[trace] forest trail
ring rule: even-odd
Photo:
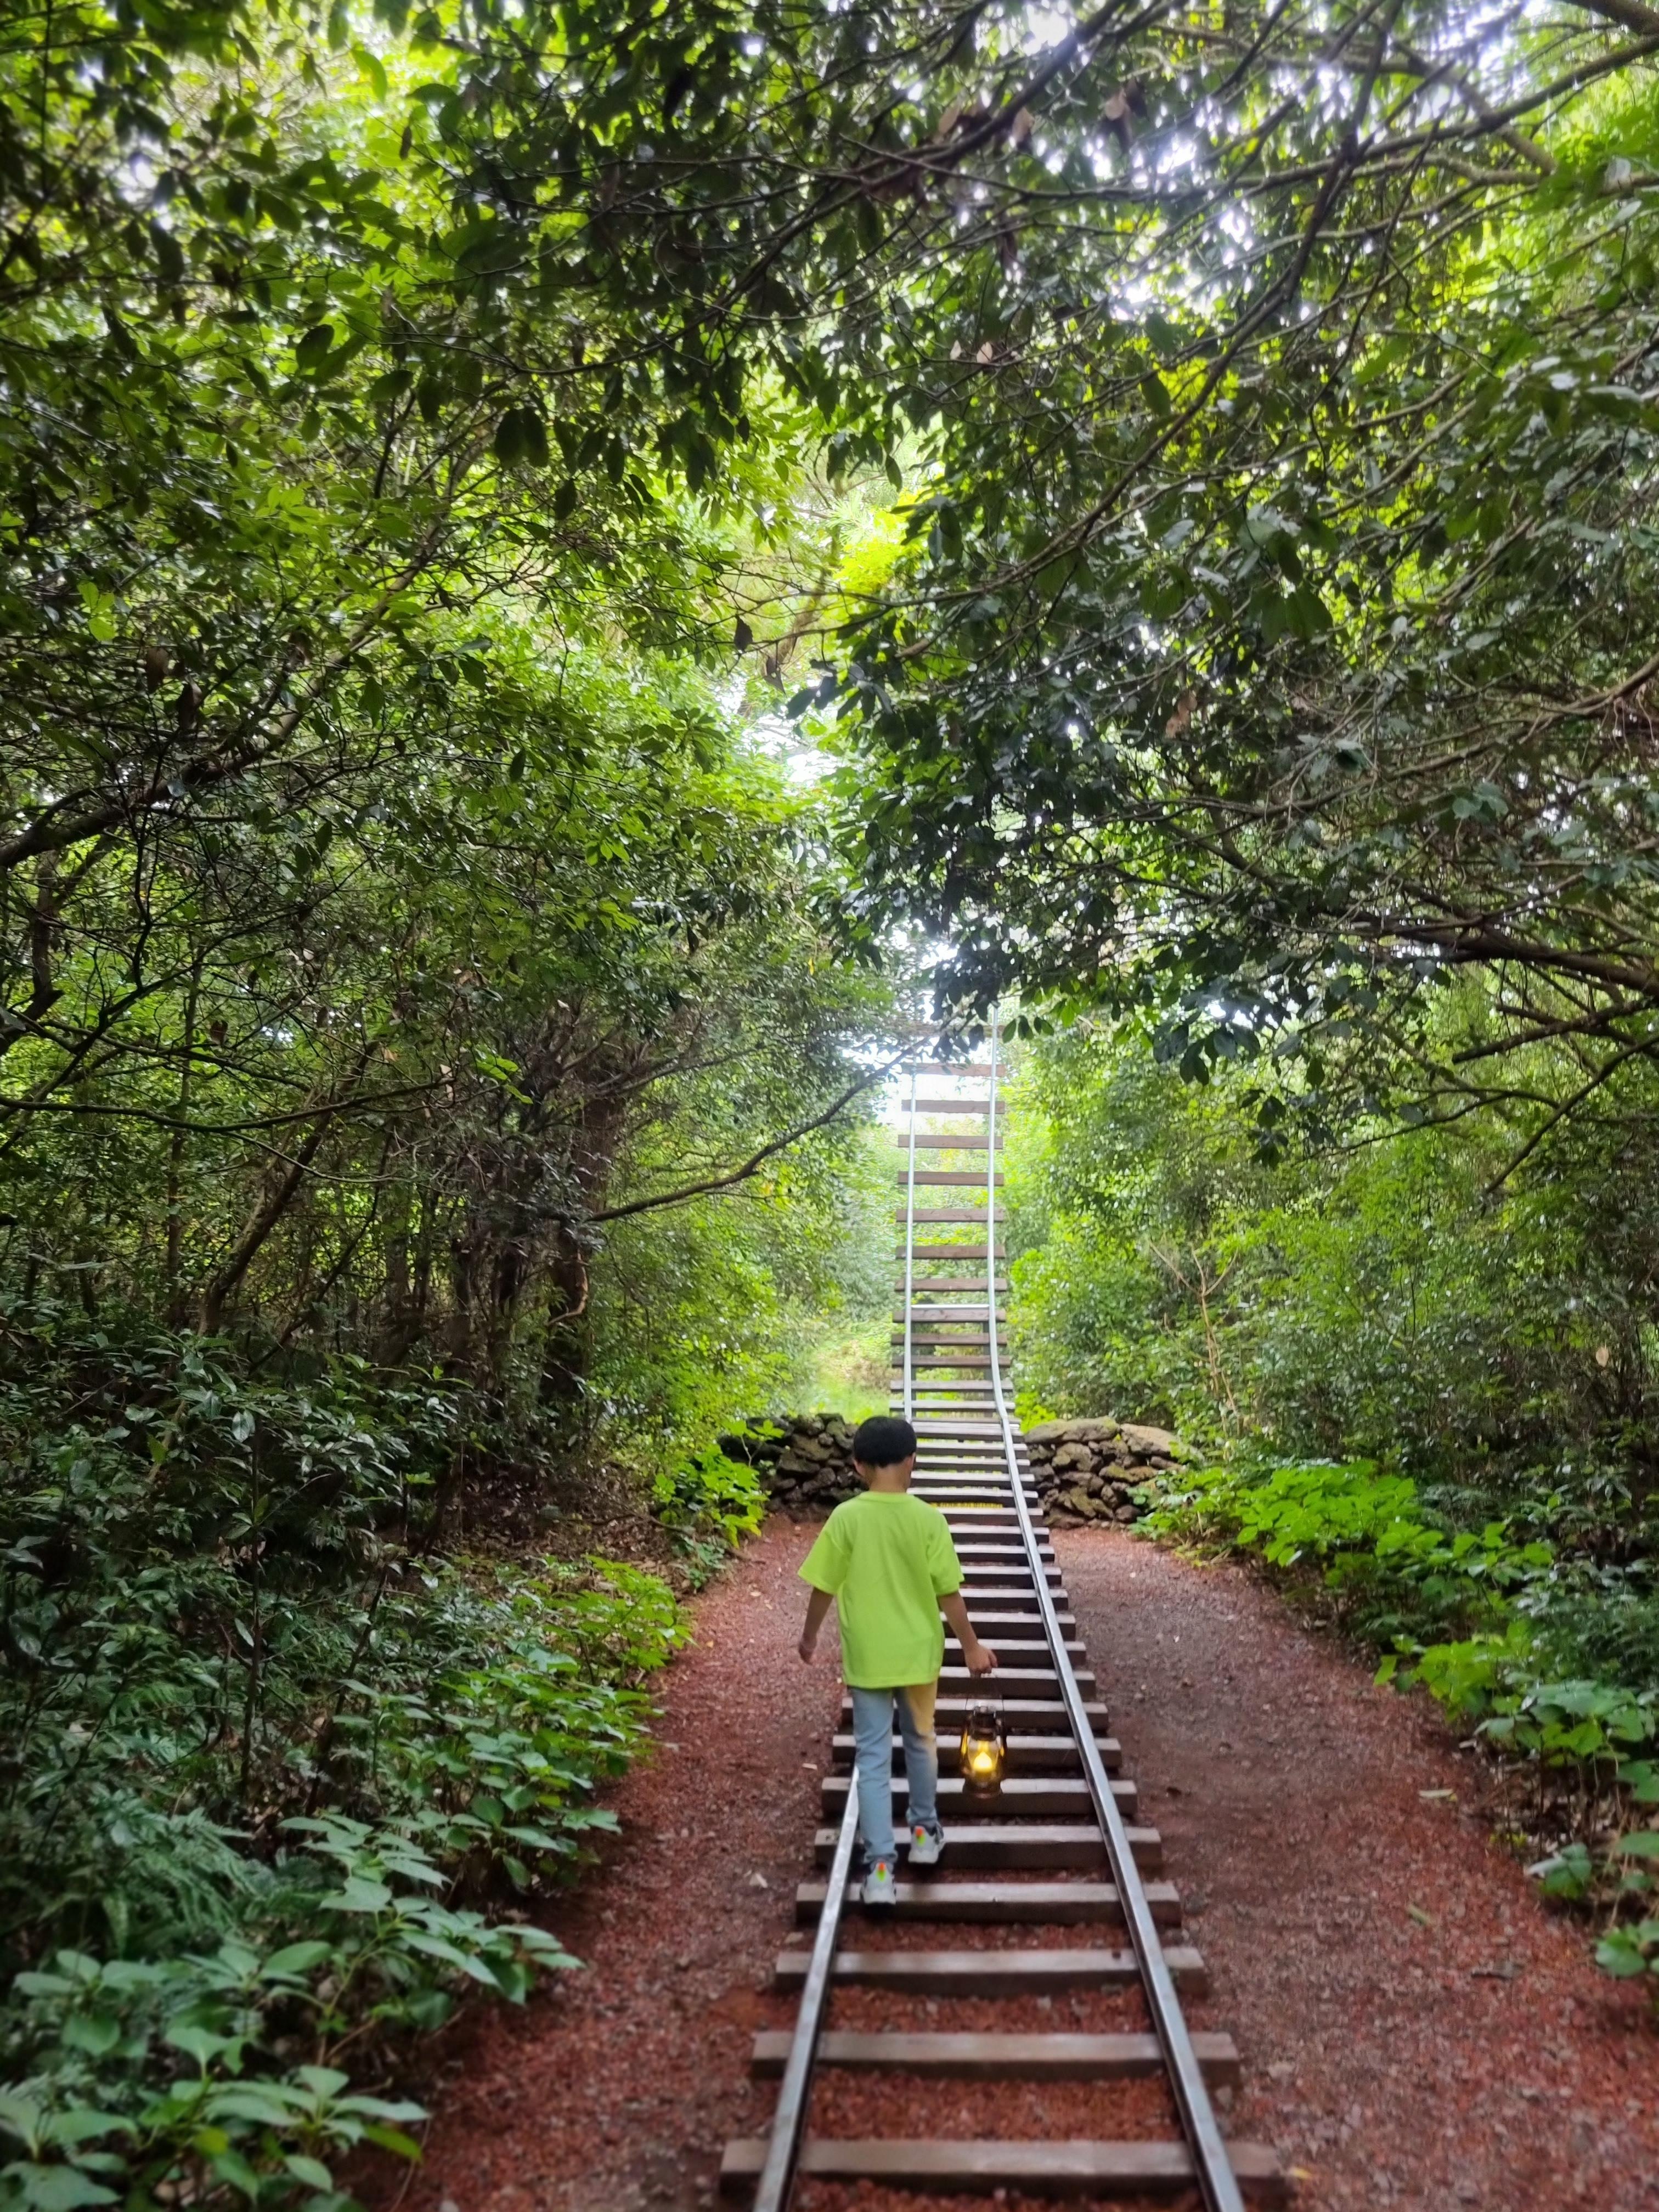
[[[1305,2212],[1595,2205],[1601,2212],[1650,2212],[1659,2203],[1659,2119],[1651,2090],[1659,2051],[1637,1997],[1595,1972],[1577,1929],[1551,1918],[1463,1802],[1477,1776],[1431,1710],[1371,1684],[1365,1668],[1300,1630],[1273,1594],[1235,1565],[1202,1568],[1109,1530],[1057,1531],[1056,1550],[1148,1818],[1156,1821],[1214,1990],[1189,2009],[1194,2027],[1224,2020],[1237,2035],[1246,2085],[1227,2128],[1277,2147]],[[832,1662],[806,1669],[794,1654],[802,1599],[794,1571],[813,1532],[777,1517],[696,1607],[696,1647],[666,1680],[659,1753],[613,1793],[624,1832],[557,1925],[587,1968],[518,2014],[478,2012],[446,2045],[439,2118],[403,2205],[408,2212],[689,2212],[710,2203],[722,2142],[765,2130],[775,2090],[747,2076],[753,2030],[790,2024],[794,2001],[769,1993],[770,1964],[793,1929],[793,1891],[807,1868],[837,1686]],[[803,2185],[801,2212],[904,2203]]]

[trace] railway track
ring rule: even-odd
[[[1183,1939],[1179,1892],[1164,1880],[1159,1834],[1144,1823],[1066,1596],[1010,1405],[1000,1303],[998,1046],[994,1025],[984,1062],[921,1063],[906,1071],[908,1114],[901,1143],[893,1404],[919,1431],[915,1489],[946,1512],[962,1562],[970,1619],[998,1653],[1008,1756],[1000,1797],[985,1808],[963,1803],[956,1750],[970,1688],[955,1639],[947,1640],[937,1711],[945,1852],[939,1868],[898,1883],[896,1905],[875,1915],[849,1899],[856,1834],[850,1702],[844,1699],[826,1777],[815,1873],[797,1892],[802,1941],[778,1958],[775,1985],[799,1995],[794,2030],[757,2034],[753,2069],[781,2079],[771,2136],[727,2144],[721,2189],[765,2212],[786,2212],[799,2183],[866,2184],[915,2194],[1199,2203],[1213,2212],[1283,2201],[1285,2184],[1270,2148],[1222,2138],[1215,2103],[1239,2078],[1231,2037],[1188,2030],[1180,2001],[1206,1988],[1202,1956]],[[841,2071],[885,2078],[895,2132],[852,2135],[808,2124]],[[938,2128],[948,2084],[1038,2085],[1018,2104],[1009,2132],[998,2132],[995,2088],[964,2124]],[[1044,2014],[1063,2002],[1073,2024],[1031,2031],[1032,2006]],[[987,2027],[1000,2011],[1021,2025]],[[1082,2108],[1092,2131],[1073,2132]]]

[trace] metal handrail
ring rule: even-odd
[[[793,2185],[817,2054],[821,2022],[830,1984],[858,1823],[858,1793],[855,1786],[849,1789],[799,2005],[764,2164],[754,2200],[754,2212],[785,2212]]]
[[[908,1421],[913,1419],[912,1333],[916,1154],[916,1112],[918,1070],[913,1060],[910,1073],[909,1121],[906,1210],[902,1393],[903,1417]]]
[[[996,1317],[994,1246],[996,1109],[999,1017],[994,1010],[989,1030],[990,1089],[987,1129],[990,1145],[987,1192],[987,1284],[990,1372],[1013,1499],[1045,1632],[1093,1803],[1159,2043],[1207,2212],[1243,2212],[1243,2198],[1170,1976],[1121,1816],[1110,1786],[1062,1633],[1032,1522],[1002,1383]]]
[[[856,1781],[850,1788],[830,1867],[763,2166],[754,2200],[754,2212],[786,2212],[795,2181],[821,2028],[849,1880],[859,1815]],[[917,1070],[913,1062],[910,1075],[910,1125],[907,1174],[903,1397],[905,1419],[911,1418],[913,1398],[911,1331],[914,1266]]]

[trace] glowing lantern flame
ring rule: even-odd
[[[1006,1761],[1006,1741],[1002,1716],[995,1707],[986,1705],[971,1706],[965,1720],[960,1744],[959,1767],[965,1796],[977,1800],[993,1797],[1000,1793]]]

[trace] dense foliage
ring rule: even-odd
[[[1516,1174],[1505,1175],[1513,1135],[1496,1112],[1443,1128],[1355,1120],[1325,1149],[1264,1161],[1255,1138],[1260,1077],[1252,1071],[1195,1087],[1152,1055],[1138,1031],[1112,1038],[1079,1031],[1041,1050],[1028,1082],[1036,1126],[1024,1132],[1018,1221],[1035,1248],[1018,1267],[1020,1327],[1030,1386],[1042,1401],[1073,1409],[1091,1396],[1161,1413],[1199,1437],[1258,1434],[1293,1454],[1389,1456],[1425,1480],[1571,1494],[1589,1525],[1641,1532],[1653,1510],[1659,1460],[1652,1279],[1642,1260],[1657,1237],[1638,1139],[1542,1146]]]
[[[21,2147],[3,2182],[7,2201],[54,2209],[226,2189],[254,2199],[332,2198],[328,2159],[365,2138],[407,2153],[412,2107],[351,2086],[386,2039],[438,2027],[469,1987],[520,2001],[537,1968],[569,1963],[555,1937],[504,1906],[573,1866],[586,1835],[615,1821],[592,1797],[636,1747],[650,1714],[641,1677],[668,1657],[679,1635],[676,1603],[659,1578],[610,1560],[565,1567],[448,1562],[427,1548],[451,1416],[436,1392],[409,1396],[337,1373],[310,1384],[246,1378],[210,1343],[94,1333],[78,1316],[9,1317],[0,1352],[0,1440],[9,1474],[0,1511],[0,1957],[11,1991],[0,2008],[1,2121]]]
[[[1222,1540],[1260,1558],[1322,1614],[1383,1656],[1385,1674],[1422,1683],[1508,1759],[1499,1765],[1501,1824],[1510,1837],[1582,1868],[1582,1880],[1548,1866],[1557,1893],[1594,1893],[1605,1914],[1604,1964],[1638,1974],[1658,1959],[1638,1809],[1659,1803],[1659,1444],[1651,1278],[1631,1264],[1655,1237],[1642,1191],[1620,1188],[1595,1146],[1538,1152],[1513,1176],[1502,1174],[1510,1139],[1493,1115],[1443,1128],[1354,1126],[1347,1146],[1264,1162],[1246,1073],[1197,1087],[1155,1059],[1138,1030],[1114,1036],[1080,1029],[1028,1056],[1009,1156],[1015,1339],[1024,1402],[1032,1410],[1139,1414],[1172,1421],[1204,1449],[1204,1461],[1171,1479],[1152,1525],[1182,1540]]]
[[[771,370],[746,396],[710,349],[684,281],[659,254],[599,287],[556,264],[568,212],[525,246],[495,140],[504,118],[558,169],[553,113],[506,53],[526,33],[564,52],[591,180],[611,174],[634,95],[616,85],[618,26],[479,10],[72,2],[8,11],[0,82],[0,1965],[5,2204],[338,2200],[331,2162],[364,2138],[407,2151],[410,2105],[380,2093],[399,2038],[436,2027],[468,1988],[515,1999],[562,1948],[529,1915],[605,1819],[592,1797],[643,1737],[642,1680],[679,1635],[663,1580],[584,1551],[593,1520],[649,1514],[694,1579],[758,1516],[754,1484],[703,1447],[729,1416],[784,1395],[808,1362],[813,1310],[863,1317],[861,1104],[884,987],[837,958],[836,862],[821,799],[728,677],[736,607],[805,578],[821,601],[869,538],[867,500],[830,486],[805,444],[802,393]],[[743,155],[721,94],[687,110]],[[717,500],[706,489],[715,441],[732,449]]]
[[[52,1204],[56,1124],[127,1145],[167,1186],[167,1297],[208,1320],[280,1273],[290,1335],[367,1298],[386,1340],[432,1339],[504,1396],[515,1363],[555,1401],[580,1382],[589,1229],[613,1211],[623,1102],[734,1138],[718,1166],[832,1103],[848,1000],[823,933],[834,871],[732,745],[692,656],[728,636],[776,681],[817,635],[836,664],[793,703],[847,708],[862,889],[834,908],[866,941],[896,912],[956,930],[949,988],[989,989],[1008,973],[1074,994],[1162,999],[1190,1070],[1282,1035],[1322,1094],[1356,1028],[1390,1033],[1389,1082],[1438,1103],[1513,1089],[1527,1041],[1559,1040],[1534,1121],[1622,1102],[1645,1055],[1645,737],[1653,9],[1620,0],[1492,21],[1465,5],[1091,13],[1059,36],[1018,8],[674,4],[637,23],[578,7],[155,9],[137,20],[88,4],[21,21],[5,107],[10,583],[6,800],[15,1154]],[[820,477],[870,467],[915,488],[902,531],[856,558]],[[1466,965],[1489,977],[1487,1034],[1446,1042],[1425,1030],[1423,977]],[[55,1263],[94,1273],[104,1237],[68,1220]],[[241,1183],[191,1253],[191,1194]],[[742,1061],[738,1100],[686,1095]],[[751,985],[780,978],[773,1032]]]
[[[283,1345],[343,1346],[389,1365],[434,1356],[477,1385],[493,1415],[579,1412],[592,1355],[589,1269],[605,1221],[770,1162],[857,1090],[842,1048],[872,1001],[834,962],[822,811],[740,719],[707,654],[745,576],[817,560],[831,584],[848,519],[804,464],[801,403],[773,380],[748,403],[662,324],[628,370],[617,357],[684,287],[585,276],[555,266],[570,217],[550,214],[529,286],[501,216],[500,130],[551,126],[502,57],[523,30],[563,52],[583,147],[633,133],[636,89],[615,83],[616,25],[239,5],[76,8],[17,17],[0,115],[9,250],[0,295],[5,662],[0,843],[3,1177],[14,1275],[215,1328],[234,1312]],[[707,471],[696,410],[726,404],[744,436],[717,502],[695,495]]]
[[[1642,0],[1103,8],[1070,20],[1005,0],[674,0],[632,16],[572,0],[15,0],[0,57],[0,1942],[9,1947],[5,2195],[39,2206],[332,2192],[325,2156],[408,2116],[352,2084],[387,2034],[437,2021],[464,1981],[514,1996],[552,1943],[501,1910],[572,1853],[675,1631],[665,1593],[623,1567],[526,1565],[526,1535],[582,1516],[619,1463],[696,1570],[755,1520],[757,1497],[706,1445],[881,1308],[873,1158],[859,1133],[893,951],[951,933],[942,996],[981,1002],[1012,978],[1054,1000],[1146,1009],[1155,1046],[1048,1063],[1051,1159],[1027,1185],[1024,1357],[1054,1404],[1099,1397],[1350,1468],[1335,1526],[1383,1484],[1421,1568],[1399,1635],[1512,1633],[1462,1601],[1474,1558],[1552,1661],[1640,1689],[1656,1602],[1645,1577],[1654,1488],[1651,938],[1656,10]],[[785,705],[842,759],[833,794],[799,755]]]
[[[868,853],[876,890],[954,933],[946,984],[987,996],[1008,977],[1083,1002],[1156,1002],[1190,1069],[1253,1051],[1278,1030],[1318,1066],[1321,1030],[1383,1029],[1402,1048],[1388,1069],[1397,1095],[1452,1105],[1519,1079],[1506,1056],[1542,1036],[1575,1045],[1547,1106],[1597,1094],[1645,1054],[1651,1014],[1651,696],[1654,662],[1656,11],[1613,0],[1501,15],[1462,5],[1206,10],[1090,19],[1120,74],[1077,97],[1048,85],[1020,157],[995,189],[1003,248],[940,280],[915,328],[915,377],[930,355],[938,417],[902,602],[891,602],[847,676],[866,771],[881,782]],[[1467,969],[1502,977],[1480,1053],[1441,1054],[1424,1027],[1425,978]]]

